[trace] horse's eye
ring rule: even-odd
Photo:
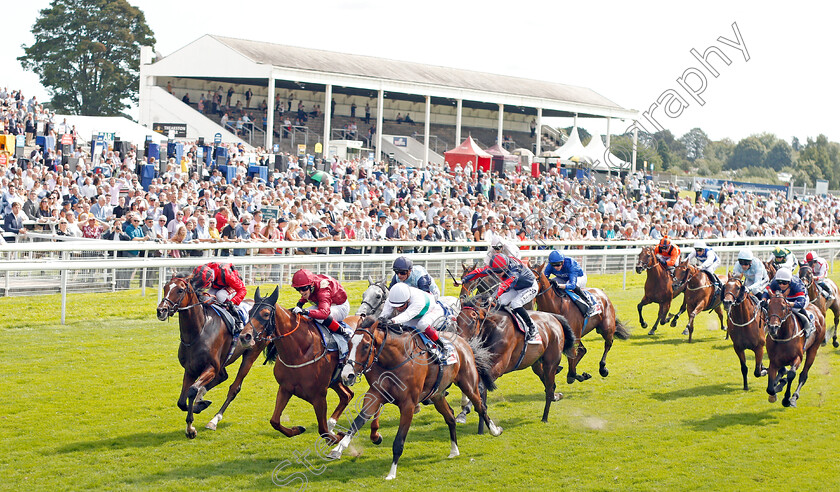
[[[178,293],[183,293],[184,291],[184,289],[183,288],[179,288],[178,291]]]

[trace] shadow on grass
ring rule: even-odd
[[[678,338],[663,338],[657,332],[657,335],[650,336],[645,334],[644,336],[635,336],[630,339],[633,343],[641,345],[689,345],[688,336],[677,335],[680,337]],[[715,341],[714,339],[700,338],[694,338],[691,344],[698,344],[707,343]]]
[[[681,398],[704,396],[714,396],[723,394],[728,390],[733,391],[737,389],[741,389],[741,386],[731,383],[719,383],[717,384],[707,385],[681,389],[667,392],[653,393],[649,396],[653,399],[660,401],[669,401]]]
[[[684,420],[683,425],[693,428],[696,431],[716,431],[720,429],[732,426],[763,426],[777,422],[776,414],[781,410],[778,408],[769,408],[759,412],[746,412],[723,414],[717,414],[704,419],[696,420]]]
[[[54,454],[59,454],[89,451],[96,451],[106,449],[120,449],[158,446],[170,441],[178,440],[183,441],[187,440],[183,430],[172,430],[174,431],[157,433],[153,432],[145,432],[113,437],[99,440],[83,441],[68,444],[56,449]]]

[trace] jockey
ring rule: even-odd
[[[396,283],[403,283],[416,288],[433,295],[436,300],[441,296],[438,287],[426,270],[420,266],[414,266],[412,261],[404,255],[396,259],[393,264],[393,268],[394,274],[388,287],[390,290]]]
[[[212,296],[231,313],[236,321],[236,329],[240,330],[243,317],[247,319],[247,312],[243,311],[240,305],[247,293],[243,282],[234,266],[229,263],[221,263],[211,262],[195,268],[192,275],[197,290],[207,290],[208,294]]]
[[[688,255],[687,259],[690,263],[694,259],[694,264],[700,268],[700,270],[707,272],[715,285],[716,290],[721,288],[720,280],[714,271],[720,266],[721,261],[712,248],[708,247],[704,241],[698,239],[693,246],[694,250]]]
[[[533,322],[524,307],[534,299],[539,290],[537,281],[532,271],[517,259],[508,257],[502,254],[496,254],[489,266],[477,268],[463,277],[462,282],[468,282],[474,279],[487,276],[491,273],[498,275],[501,280],[496,296],[500,305],[508,307],[524,321],[528,328],[526,343],[538,344],[542,342],[536,338],[537,332]]]
[[[424,333],[436,345],[428,347],[432,355],[439,361],[445,361],[449,356],[449,349],[440,338],[434,325],[445,321],[446,317],[442,307],[436,301],[432,295],[419,289],[410,286],[405,283],[399,282],[389,292],[387,300],[380,316],[381,320],[389,320],[393,323],[413,328]]]
[[[572,258],[566,257],[556,250],[554,250],[549,254],[548,263],[544,270],[545,276],[560,288],[576,294],[569,296],[575,303],[585,318],[592,316],[594,309],[586,294],[583,290],[586,287],[587,277],[578,263]],[[552,276],[557,277],[552,280]]]
[[[830,302],[833,298],[831,289],[825,282],[828,271],[828,266],[827,262],[824,258],[817,256],[816,252],[810,250],[806,255],[805,259],[808,265],[812,268],[814,280],[821,289],[824,297]]]
[[[775,294],[780,292],[784,294],[787,300],[791,305],[792,311],[799,319],[802,324],[805,328],[805,335],[806,339],[814,330],[814,326],[810,319],[806,309],[809,303],[805,287],[801,280],[797,277],[793,276],[790,270],[786,268],[782,268],[777,271],[773,281],[767,286],[762,298],[766,300]]]
[[[331,332],[338,333],[347,338],[351,336],[345,325],[339,324],[349,315],[350,307],[347,293],[337,280],[325,275],[316,275],[306,269],[301,269],[294,274],[292,280],[292,287],[300,293],[301,298],[292,310],[293,313],[306,315],[320,324]],[[307,302],[315,303],[315,308],[302,309]]]
[[[784,248],[778,245],[773,251],[773,256],[772,261],[777,270],[781,268],[786,268],[793,272],[796,268],[798,264],[794,255],[788,248]]]
[[[750,250],[744,249],[739,252],[737,259],[738,262],[733,269],[733,275],[744,275],[744,286],[752,295],[756,295],[764,291],[769,282],[769,279],[764,264],[760,261],[756,260]]]
[[[672,273],[673,272],[677,262],[679,261],[681,252],[679,247],[673,244],[668,236],[663,236],[654,250],[656,257],[660,263]]]
[[[487,251],[485,258],[485,265],[490,266],[493,259],[497,254],[502,254],[508,257],[516,258],[520,263],[522,262],[521,255],[521,251],[511,243],[507,241],[499,234],[493,234],[491,240],[491,244]]]

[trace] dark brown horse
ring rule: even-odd
[[[798,275],[807,288],[810,303],[816,306],[827,320],[827,312],[830,308],[834,315],[834,324],[832,341],[835,348],[840,347],[837,337],[838,324],[840,321],[840,293],[835,283],[829,279],[825,278],[826,284],[830,287],[833,298],[830,305],[820,292],[821,290],[814,279],[813,270],[808,264],[801,264]],[[828,330],[826,329],[826,335]]]
[[[768,373],[762,362],[765,345],[764,318],[760,315],[760,310],[757,299],[747,291],[739,275],[734,275],[730,273],[724,285],[722,304],[727,314],[727,323],[729,336],[733,343],[733,347],[739,359],[743,381],[743,390],[748,391],[748,370],[745,355],[745,350],[753,350],[755,357],[755,377],[763,377]]]
[[[606,366],[606,358],[612,346],[614,337],[624,340],[629,339],[629,333],[624,326],[617,318],[614,305],[601,289],[593,288],[585,289],[601,304],[602,312],[585,321],[583,315],[568,295],[562,295],[558,296],[549,280],[544,273],[545,264],[541,264],[532,270],[537,278],[540,291],[535,299],[539,311],[563,315],[568,322],[579,341],[579,345],[574,366],[570,363],[566,382],[570,384],[577,380],[588,379],[588,374],[582,373],[579,378],[576,373],[576,366],[587,352],[581,339],[594,329],[604,338],[604,351],[599,364],[599,372],[602,377],[607,377],[609,372]]]
[[[576,347],[577,339],[567,320],[561,315],[538,312],[528,312],[541,338],[541,344],[527,344],[523,333],[514,326],[511,316],[507,313],[492,311],[477,305],[472,301],[466,301],[457,319],[458,331],[461,336],[467,339],[478,337],[490,353],[492,364],[490,375],[494,381],[504,374],[529,367],[542,381],[545,391],[545,405],[542,421],[547,422],[551,403],[560,399],[562,395],[555,392],[556,385],[555,379],[563,353],[567,356],[570,366],[576,361]],[[479,421],[479,434],[484,429]],[[482,397],[486,399],[486,392],[482,392]]]
[[[475,340],[469,343],[459,336],[450,338],[458,359],[455,363],[444,366],[434,363],[424,345],[413,330],[389,324],[383,324],[372,318],[366,318],[353,335],[349,358],[342,371],[342,380],[352,386],[363,373],[371,387],[364,397],[364,405],[360,413],[353,421],[349,432],[329,455],[333,459],[340,458],[354,436],[370,418],[378,416],[381,406],[389,402],[400,409],[400,422],[393,446],[393,461],[387,480],[395,479],[397,467],[418,402],[431,400],[449,428],[451,446],[449,459],[459,455],[454,414],[445,397],[445,389],[454,383],[473,403],[482,421],[486,423],[492,435],[497,437],[502,431],[487,415],[485,405],[479,393],[479,381],[489,390],[496,388],[489,371],[491,363],[487,351]],[[372,424],[371,439],[378,445],[382,439],[378,432],[378,421]]]
[[[720,298],[715,296],[715,288],[705,272],[685,260],[676,266],[674,274],[674,281],[675,287],[684,288],[684,305],[672,320],[671,325],[675,326],[678,319],[684,310],[688,311],[689,320],[686,329],[683,333],[689,336],[688,342],[693,342],[694,320],[697,314],[704,311],[714,311],[718,316],[721,330],[725,330],[723,312],[720,305]]]
[[[208,407],[212,402],[202,399],[205,393],[228,378],[226,367],[242,355],[242,360],[235,379],[229,388],[226,400],[214,418],[207,424],[207,428],[214,430],[228,406],[241,390],[242,382],[266,344],[244,347],[233,343],[233,339],[219,314],[202,303],[187,274],[175,274],[164,288],[162,300],[157,307],[157,316],[162,322],[177,313],[179,314],[180,339],[178,354],[179,362],[185,370],[183,379],[182,388],[177,404],[180,409],[187,412],[186,436],[191,439],[196,437],[196,431],[192,424],[194,420],[193,413],[199,413]]]
[[[647,271],[644,290],[644,295],[637,307],[641,328],[646,329],[648,325],[645,321],[642,314],[642,308],[651,303],[655,303],[659,305],[658,315],[651,330],[648,334],[653,336],[659,324],[666,324],[671,318],[669,311],[672,300],[678,294],[673,291],[672,279],[668,271],[658,260],[653,246],[642,247],[635,269],[637,274]]]
[[[771,259],[769,260],[768,260],[763,263],[767,272],[768,276],[771,280],[773,279],[777,271],[775,260]]]
[[[801,389],[807,380],[809,370],[813,363],[819,348],[825,336],[825,325],[823,316],[815,306],[809,305],[806,309],[814,315],[814,334],[806,339],[798,319],[793,313],[790,305],[783,295],[778,293],[768,300],[765,316],[767,333],[766,346],[769,359],[767,394],[769,402],[774,403],[777,399],[776,395],[786,384],[786,392],[782,402],[784,407],[795,406]],[[796,391],[791,397],[791,386],[797,369],[804,360]],[[790,370],[784,370],[789,366]]]
[[[274,376],[279,386],[274,411],[270,421],[273,427],[289,438],[305,432],[305,427],[299,426],[288,428],[281,424],[281,415],[291,396],[296,396],[313,405],[318,425],[319,434],[329,442],[338,442],[339,438],[331,431],[354,393],[335,377],[340,355],[335,351],[328,351],[314,322],[307,317],[292,312],[276,304],[280,288],[275,288],[272,294],[265,298],[260,297],[259,289],[255,292],[254,305],[250,313],[250,318],[240,337],[244,343],[253,343],[265,340],[272,342],[276,359],[274,366]],[[328,388],[332,388],[338,394],[339,402],[328,422],[326,417]]]

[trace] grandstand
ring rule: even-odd
[[[383,135],[413,136],[424,144],[428,135],[428,149],[439,154],[458,145],[468,133],[484,148],[502,142],[510,149],[523,147],[537,153],[561,144],[559,133],[543,123],[543,118],[556,117],[604,118],[635,121],[639,113],[622,107],[590,89],[549,82],[444,67],[303,48],[210,35],[206,35],[167,56],[155,55],[149,47],[141,50],[140,87],[140,123],[146,126],[177,122],[186,125],[186,139],[209,138],[225,129],[224,140],[229,142],[236,134],[248,144],[282,151],[296,153],[302,143],[311,154],[317,142],[328,148],[331,140],[363,140],[365,148],[382,148]],[[421,162],[430,162],[428,154],[413,156]],[[238,123],[240,117],[247,114],[251,122]],[[541,130],[532,133],[532,125]],[[369,106],[370,118],[364,117]]]

